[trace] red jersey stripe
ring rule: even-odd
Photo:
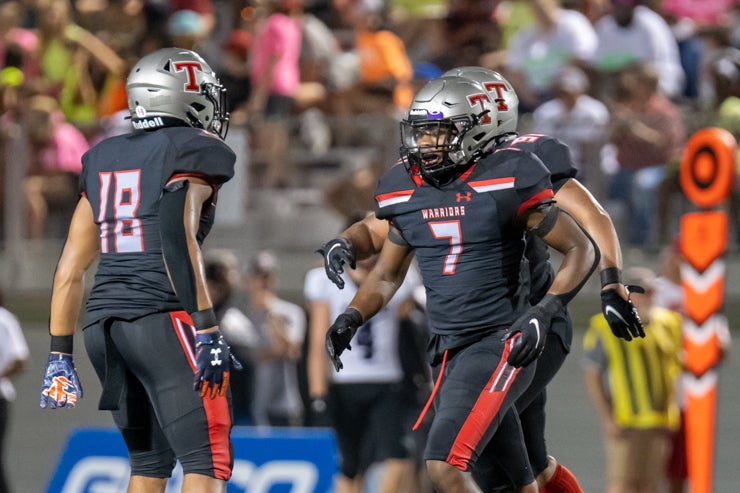
[[[518,216],[531,207],[544,200],[554,198],[554,192],[550,187],[539,192],[524,202],[520,205],[517,211]]]
[[[510,366],[506,361],[512,347],[517,338],[508,340],[498,365],[476,402],[458,434],[447,458],[446,462],[459,469],[465,471],[471,457],[494,418],[499,412],[504,398],[520,369]]]

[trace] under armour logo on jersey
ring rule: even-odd
[[[467,201],[465,202],[470,202],[471,198],[471,192],[469,191],[464,194],[463,194],[459,192],[456,194],[456,202],[459,203],[463,200]]]
[[[214,357],[211,361],[211,365],[214,366],[219,366],[222,364],[222,360],[218,358],[220,357],[219,356],[222,351],[220,348],[213,348],[210,350],[210,354]]]
[[[191,92],[199,92],[200,88],[196,78],[195,70],[203,71],[202,65],[198,62],[192,61],[184,61],[180,62],[173,62],[173,65],[176,72],[186,71],[187,81],[184,85],[184,90]]]

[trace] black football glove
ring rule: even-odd
[[[307,425],[311,427],[331,427],[331,420],[329,415],[328,404],[324,398],[311,398],[307,419]]]
[[[339,237],[329,241],[316,251],[322,255],[324,259],[324,264],[327,277],[342,290],[345,284],[341,276],[344,271],[344,264],[348,264],[354,270],[356,266],[355,256],[352,251],[350,242],[344,238]]]
[[[507,339],[521,334],[514,344],[507,358],[507,362],[514,367],[521,367],[529,365],[543,352],[552,318],[563,306],[558,296],[548,294],[537,304],[531,307],[512,325]]]
[[[633,337],[645,337],[645,334],[642,322],[637,311],[629,298],[627,299],[622,298],[616,289],[606,289],[601,291],[602,311],[614,335],[627,341],[631,341]],[[640,293],[644,293],[644,289],[641,286],[631,285],[626,287],[628,294],[633,292]]]
[[[363,317],[356,309],[350,308],[338,316],[333,324],[327,332],[325,343],[327,353],[333,364],[337,372],[343,368],[340,356],[345,349],[351,350],[350,341],[363,322]]]
[[[227,392],[230,378],[230,368],[241,369],[242,365],[238,362],[231,352],[220,331],[216,330],[215,332],[196,334],[195,343],[196,372],[194,378],[193,389],[200,392],[201,397],[213,399],[220,396],[225,396]]]

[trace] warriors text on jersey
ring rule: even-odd
[[[415,252],[427,294],[427,307],[433,333],[443,335],[474,336],[486,331],[509,327],[517,316],[516,293],[524,244],[524,228],[517,220],[519,215],[529,208],[552,199],[553,195],[548,171],[537,157],[528,152],[513,148],[496,150],[469,168],[460,178],[438,189],[419,179],[413,179],[402,165],[393,167],[379,181],[376,196],[378,218],[390,220]]]
[[[213,185],[214,193],[210,210],[204,212],[201,222],[201,231],[204,235],[212,224],[217,188],[232,177],[235,154],[226,144],[210,133],[189,127],[171,127],[152,132],[138,132],[106,139],[88,151],[82,158],[83,168],[80,178],[80,189],[90,203],[100,235],[100,262],[86,307],[84,327],[103,318],[110,317],[132,320],[147,314],[182,309],[168,278],[162,256],[160,233],[159,203],[165,184],[176,176],[195,176],[203,179]]]

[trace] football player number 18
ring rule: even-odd
[[[100,226],[101,253],[132,253],[144,251],[144,241],[142,232],[141,221],[136,215],[140,202],[141,169],[129,170],[99,173],[100,185],[100,201],[97,221]],[[107,213],[109,204],[112,199],[113,218],[109,218]]]

